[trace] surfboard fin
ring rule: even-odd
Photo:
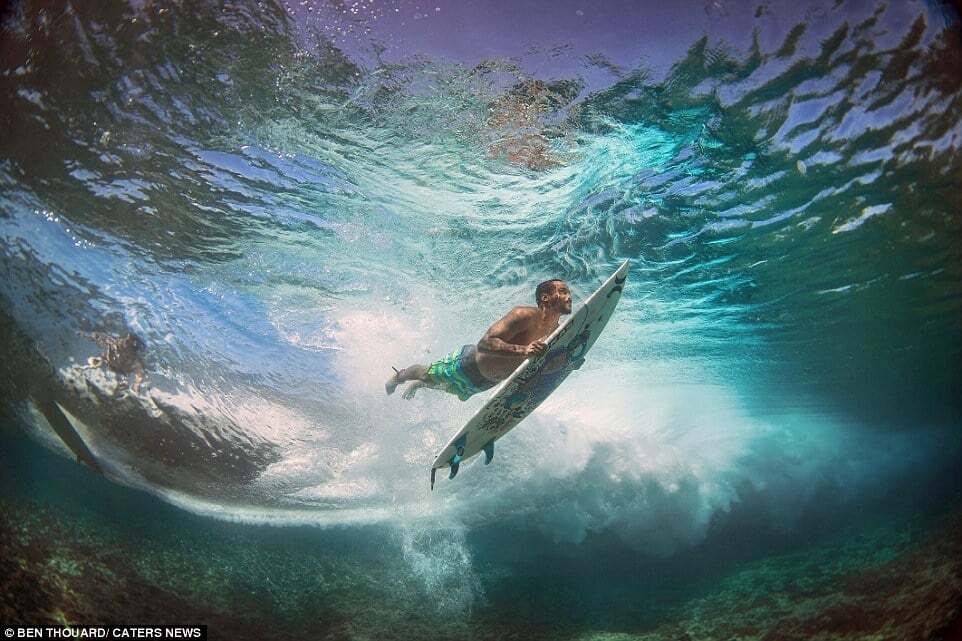
[[[437,468],[432,468],[431,473],[431,490],[432,492],[434,487],[435,481]]]
[[[455,455],[450,460],[451,471],[448,479],[453,479],[456,475],[458,471],[460,462],[463,460],[464,451],[467,443],[467,435],[464,435],[455,442]]]
[[[494,441],[492,440],[487,443],[484,447],[483,450],[485,454],[485,465],[489,465],[492,460],[494,455]]]

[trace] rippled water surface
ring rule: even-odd
[[[863,546],[903,551],[905,508],[941,513],[958,505],[962,334],[962,44],[955,9],[938,2],[739,3],[717,0],[637,6],[633,3],[438,2],[15,3],[0,11],[0,392],[9,464],[18,466],[4,492],[10,507],[41,494],[43,504],[95,509],[97,492],[146,491],[177,507],[133,508],[125,497],[107,520],[173,518],[189,537],[235,537],[251,547],[234,566],[259,568],[260,523],[278,524],[278,550],[343,550],[349,570],[319,565],[311,576],[345,572],[344,594],[367,595],[382,571],[422,597],[381,601],[401,621],[423,598],[438,604],[437,619],[501,621],[488,634],[561,633],[635,632],[714,587],[722,566],[749,574],[776,550],[803,560],[814,537],[872,522]],[[582,300],[626,258],[632,269],[619,309],[585,364],[542,407],[503,440],[493,465],[471,464],[430,492],[427,473],[438,451],[483,402],[426,392],[409,402],[383,393],[390,367],[430,361],[478,337],[507,309],[530,301],[540,280],[563,277]],[[102,350],[89,333],[136,334],[145,342],[146,381],[137,393],[120,393],[115,373],[83,366]],[[102,466],[108,482],[69,469],[73,455],[56,434],[57,402]],[[145,560],[184,554],[187,563],[214,563],[215,551],[181,552],[175,542],[149,539]],[[891,561],[832,544],[837,571]],[[365,609],[325,598],[333,621],[358,621]],[[531,600],[532,609],[497,619],[498,599]],[[294,619],[316,605],[273,594],[283,605]],[[242,580],[269,591],[270,575],[253,571]],[[375,629],[346,627],[335,635],[364,637]]]

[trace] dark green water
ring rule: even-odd
[[[730,523],[718,522],[698,548],[667,559],[651,559],[602,536],[576,546],[558,547],[541,537],[479,529],[460,541],[473,557],[471,602],[451,598],[464,595],[464,577],[446,573],[433,582],[411,573],[410,552],[429,556],[450,543],[449,532],[417,533],[411,543],[394,527],[271,527],[214,521],[179,510],[139,492],[116,486],[33,445],[4,437],[2,485],[5,510],[0,529],[6,592],[4,623],[205,623],[212,638],[253,639],[302,638],[673,638],[676,629],[686,629],[697,639],[699,626],[709,625],[709,637],[723,630],[753,629],[762,637],[786,625],[793,615],[817,627],[820,619],[804,611],[808,597],[820,604],[844,602],[856,581],[875,572],[903,573],[949,602],[930,626],[937,631],[950,621],[953,583],[920,573],[912,554],[926,558],[957,581],[962,580],[959,563],[958,514],[945,513],[944,504],[958,502],[958,493],[908,497],[852,519],[823,520],[803,533],[735,532]],[[723,605],[730,599],[761,603],[751,618]],[[875,578],[870,599],[876,604],[887,584]],[[707,621],[691,614],[692,603],[710,611]],[[874,620],[875,628],[885,623],[885,600]],[[905,612],[887,614],[906,628]],[[911,560],[912,574],[897,566],[906,556]],[[782,607],[766,611],[774,598]]]

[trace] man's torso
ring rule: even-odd
[[[505,354],[483,351],[479,349],[477,353],[477,360],[478,368],[484,377],[494,381],[499,381],[506,378],[527,358],[523,353],[513,354]],[[525,346],[537,340],[546,338],[552,331],[558,327],[558,321],[542,323],[539,308],[522,308],[529,311],[530,317],[524,324],[521,332],[505,341],[512,344]]]

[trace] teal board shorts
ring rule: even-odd
[[[434,383],[449,393],[457,395],[460,400],[465,401],[473,395],[491,388],[498,382],[487,379],[481,374],[477,364],[477,350],[475,345],[465,345],[429,366],[427,373]]]

